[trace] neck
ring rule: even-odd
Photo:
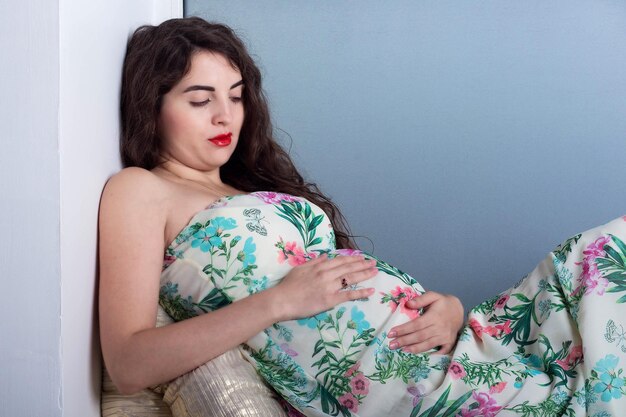
[[[193,184],[204,188],[214,194],[220,196],[228,195],[232,192],[231,187],[223,183],[221,179],[219,169],[205,172],[196,170],[183,164],[171,161],[166,161],[153,170],[159,172],[167,176],[179,183],[188,185]]]

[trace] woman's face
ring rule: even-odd
[[[162,144],[162,156],[167,160],[180,163],[186,166],[202,171],[212,171],[225,164],[233,153],[237,144],[244,117],[244,110],[242,97],[244,85],[240,72],[222,55],[203,50],[195,53],[192,57],[190,71],[163,98],[158,123]]]

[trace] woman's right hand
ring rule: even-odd
[[[340,256],[330,259],[324,254],[317,258],[295,267],[284,277],[280,284],[272,289],[276,291],[280,306],[280,320],[291,320],[309,317],[330,309],[341,303],[371,296],[375,292],[374,288],[364,288],[351,290],[350,286],[372,278],[377,272],[375,260],[365,260],[363,256],[358,255],[350,256]]]

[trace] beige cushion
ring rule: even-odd
[[[207,410],[214,417],[278,417],[287,415],[279,403],[277,394],[264,383],[253,367],[242,355],[239,349],[232,349],[188,373],[176,379],[169,384],[165,392],[164,401],[171,406],[172,414],[176,417],[196,417],[207,416]]]
[[[278,395],[266,385],[250,363],[244,358],[239,349],[235,348],[163,386],[153,387],[132,395],[123,395],[118,392],[105,369],[103,371],[102,400],[101,405],[103,417],[253,417],[259,416],[285,417],[288,415],[278,401]],[[174,322],[159,305],[157,317],[157,328]]]

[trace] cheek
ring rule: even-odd
[[[162,138],[166,143],[171,140],[174,140],[178,137],[184,135],[186,130],[191,126],[190,121],[186,118],[184,113],[171,110],[167,111],[163,111],[160,116],[159,121],[159,130]]]
[[[237,123],[237,129],[240,133],[243,124],[245,120],[245,111],[242,106],[240,111],[238,112],[236,117]]]

